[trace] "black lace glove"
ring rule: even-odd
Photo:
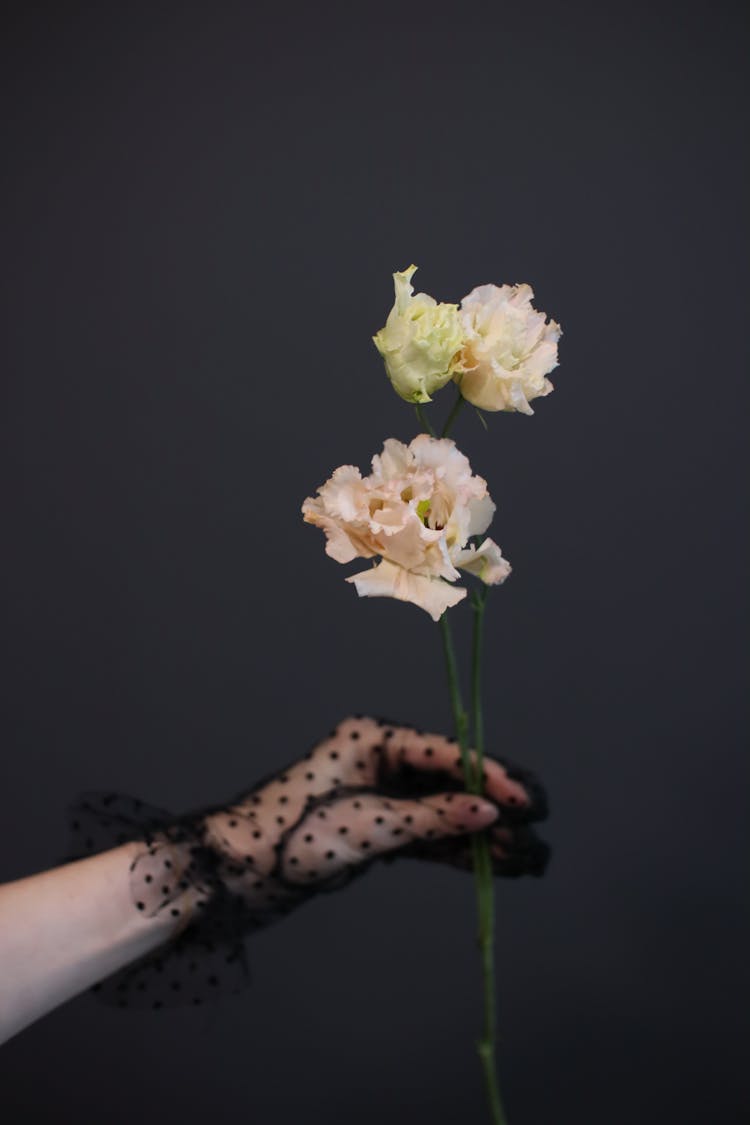
[[[200,1003],[228,981],[236,991],[247,975],[242,938],[246,932],[265,925],[320,892],[338,889],[378,860],[412,857],[471,868],[470,833],[488,828],[494,871],[498,876],[542,875],[549,851],[528,825],[546,815],[545,795],[531,774],[496,759],[484,758],[485,798],[464,792],[460,754],[454,740],[371,718],[348,718],[301,759],[224,806],[175,818],[131,798],[86,794],[75,809],[74,829],[87,852],[131,839],[143,839],[143,848],[132,864],[131,883],[135,909],[152,916],[166,910],[187,920],[185,928],[169,946],[116,974],[98,990],[121,1007],[140,1002],[156,1008],[169,1003]]]

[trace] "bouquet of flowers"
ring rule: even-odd
[[[407,445],[390,437],[372,461],[372,471],[365,477],[355,466],[343,465],[302,505],[303,519],[325,531],[327,555],[343,565],[359,558],[372,560],[372,566],[348,577],[360,597],[393,597],[424,609],[439,625],[465,786],[470,793],[482,795],[484,788],[481,668],[483,630],[489,587],[505,582],[512,569],[494,540],[485,536],[496,510],[484,479],[472,473],[470,462],[448,435],[466,402],[475,408],[486,429],[485,412],[517,412],[532,416],[531,402],[553,391],[548,376],[556,366],[561,327],[532,306],[533,292],[529,285],[479,285],[457,305],[439,302],[425,293],[415,293],[411,283],[416,266],[394,274],[395,301],[384,327],[373,338],[396,394],[414,406],[421,432]],[[478,1044],[492,1120],[497,1125],[506,1122],[497,1081],[494,953],[493,842],[487,832],[472,836],[472,859],[478,902],[478,934],[484,985],[484,1028]],[[470,707],[464,704],[448,612],[467,597],[463,574],[478,579],[470,599],[473,615]],[[435,430],[424,406],[451,381],[458,392],[440,431]]]

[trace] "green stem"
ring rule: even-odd
[[[451,630],[446,611],[439,620],[443,645],[451,702],[464,775],[468,787],[474,793],[471,761],[468,751],[468,716],[463,706],[460,686]]]
[[[477,1049],[483,1069],[492,1125],[507,1125],[500,1097],[495,1062],[494,952],[494,934],[493,873],[487,832],[472,835],[471,844],[478,910],[478,943],[480,947],[484,993],[484,1025],[482,1038],[477,1042]],[[439,619],[450,695],[466,788],[470,793],[481,793],[483,780],[481,763],[483,751],[481,700],[481,630],[484,608],[484,597],[475,601],[475,627],[472,666],[472,702],[475,730],[478,736],[477,755],[478,769],[473,769],[468,747],[468,716],[463,704],[451,629],[446,611]]]
[[[419,422],[423,430],[431,436],[434,437],[436,436],[435,432],[433,428],[420,404],[415,404],[415,411]]]
[[[483,787],[484,729],[481,696],[481,663],[484,623],[484,613],[488,591],[488,587],[482,587],[481,590],[475,590],[472,599],[472,606],[474,617],[474,624],[472,650],[472,715],[474,747],[476,752],[476,767],[477,792],[481,794]]]
[[[506,1125],[507,1121],[501,1102],[496,1066],[496,1021],[494,953],[494,888],[489,833],[485,832],[475,837],[475,858],[479,921],[479,936],[484,992],[484,1030],[477,1046],[484,1071],[488,1099],[494,1125]],[[485,586],[481,591],[476,591],[473,598],[474,628],[473,632],[471,689],[474,744],[476,754],[475,763],[476,792],[483,793],[484,729],[481,690],[481,665],[484,618],[488,590]]]
[[[441,438],[445,438],[449,435],[450,431],[464,404],[465,400],[459,391],[455,402],[447,418],[441,434]]]

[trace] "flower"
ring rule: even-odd
[[[461,317],[464,334],[464,344],[455,379],[464,398],[477,407],[490,411],[518,411],[531,416],[530,400],[550,394],[554,387],[546,377],[557,365],[557,343],[561,335],[560,326],[532,307],[533,290],[528,284],[513,286],[486,285],[475,288],[461,303]]]
[[[445,385],[453,377],[463,341],[463,334],[457,305],[438,302],[423,292],[415,295],[410,280],[418,267],[412,265],[406,271],[394,273],[395,302],[384,327],[372,339],[384,360],[388,376],[394,388],[401,397],[412,403],[431,402],[431,394]]]
[[[340,466],[314,496],[306,499],[302,508],[304,519],[326,532],[326,553],[342,564],[359,557],[380,559],[375,567],[349,577],[360,596],[386,596],[417,604],[437,621],[445,610],[465,598],[467,590],[452,585],[460,576],[460,568],[474,574],[487,584],[504,582],[511,568],[492,539],[485,539],[478,548],[468,544],[472,537],[481,535],[490,524],[495,508],[484,479],[472,474],[470,463],[450,439],[436,439],[421,433],[408,446],[393,438],[385,441],[382,453],[373,457],[371,474],[363,478],[356,466]]]

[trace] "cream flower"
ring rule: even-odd
[[[421,293],[415,295],[410,281],[417,268],[413,264],[406,271],[394,273],[395,302],[384,327],[372,339],[384,360],[387,373],[395,390],[405,400],[415,403],[431,402],[431,394],[449,382],[455,372],[457,358],[463,344],[463,335],[457,305],[436,302],[431,296]]]
[[[407,446],[394,439],[385,440],[383,453],[372,458],[372,473],[364,479],[354,466],[340,466],[314,496],[306,499],[302,508],[305,521],[323,529],[327,538],[326,553],[342,564],[359,557],[380,559],[373,568],[349,577],[360,596],[386,596],[413,603],[426,610],[434,620],[466,596],[466,589],[452,585],[460,576],[460,569],[473,573],[488,585],[503,582],[511,568],[492,539],[485,539],[479,547],[467,546],[469,539],[482,534],[489,527],[495,508],[483,478],[472,475],[470,463],[450,439],[434,439],[422,433]]]
[[[561,334],[560,326],[532,307],[533,290],[526,284],[515,286],[486,285],[475,288],[461,303],[461,317],[464,333],[464,343],[459,370],[455,377],[464,398],[477,407],[490,411],[518,411],[528,415],[534,414],[529,404],[535,398],[547,395],[554,388],[546,377],[557,365],[557,344]]]

